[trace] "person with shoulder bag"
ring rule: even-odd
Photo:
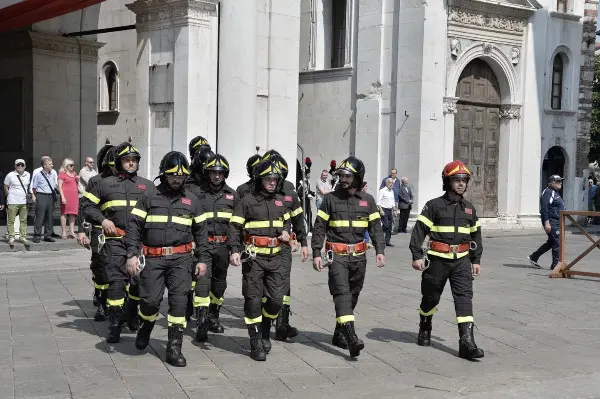
[[[19,217],[20,222],[19,235],[19,241],[28,247],[30,243],[26,238],[27,232],[27,207],[31,202],[31,198],[28,190],[30,183],[30,175],[25,169],[26,164],[22,158],[15,161],[15,170],[7,174],[4,183],[4,191],[6,198],[8,215],[7,224],[9,244],[12,247],[15,241],[15,227],[14,225],[17,214]]]
[[[44,228],[44,241],[49,242],[56,242],[52,237],[53,227],[53,218],[54,204],[57,199],[56,187],[57,185],[57,175],[53,168],[53,160],[49,157],[42,160],[42,170],[33,176],[32,183],[33,200],[36,204],[35,225],[33,243],[39,243],[42,232],[42,225]]]

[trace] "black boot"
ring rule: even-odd
[[[196,318],[197,324],[196,341],[201,342],[206,342],[208,337],[207,336],[208,328],[209,324],[208,317],[208,307],[202,306],[198,306],[200,307],[196,307]]]
[[[219,317],[220,319],[220,311],[221,305],[213,304],[211,303],[209,307],[209,314],[208,318],[209,326],[209,331],[216,333],[224,333],[224,328],[221,323]]]
[[[94,289],[93,298],[93,305],[94,307],[98,307],[101,293],[103,291],[96,289]]]
[[[270,352],[272,345],[270,339],[270,330],[272,322],[272,319],[268,318],[263,315],[261,325],[261,332],[262,342],[264,350],[267,354]]]
[[[248,325],[248,330],[250,339],[251,353],[250,355],[253,360],[258,361],[266,361],[266,354],[263,346],[262,335],[262,329],[261,323],[257,323]]]
[[[146,349],[149,343],[151,333],[154,327],[155,323],[154,321],[143,320],[139,329],[136,336],[135,345],[138,350],[142,350]]]
[[[189,291],[187,295],[186,312],[186,321],[189,321],[194,314],[196,309],[194,307],[194,291],[192,290],[190,291]]]
[[[95,300],[96,304],[95,305],[97,309],[93,319],[96,321],[105,321],[107,316],[106,295],[106,291],[104,290],[99,290],[98,292],[98,296],[96,297],[95,295]]]
[[[109,327],[109,331],[107,339],[107,343],[117,343],[120,341],[121,327],[121,320],[123,312],[122,307],[118,306],[108,306]]]
[[[128,327],[131,332],[135,332],[138,330],[140,322],[138,312],[138,307],[139,301],[129,298],[126,306],[127,312],[126,318]]]
[[[166,362],[176,367],[186,367],[186,360],[181,351],[183,340],[184,329],[183,325],[177,324],[169,327],[168,330],[168,342],[166,352]]]
[[[418,337],[417,344],[420,346],[430,346],[430,341],[432,326],[432,316],[426,316],[420,315],[420,320]]]
[[[341,325],[340,323],[336,323],[334,334],[332,338],[332,344],[340,348],[344,349],[348,349],[348,344],[345,337],[344,336],[341,331]]]
[[[341,325],[341,331],[345,338],[348,344],[348,349],[349,347],[351,357],[358,357],[360,354],[360,350],[364,349],[364,345],[363,341],[358,338],[355,332],[354,323],[352,320]]]
[[[471,322],[464,323],[458,323],[459,335],[460,338],[459,343],[459,357],[464,359],[468,359],[470,360],[484,357],[484,352],[482,349],[478,348],[475,342],[473,332],[473,328],[474,324]]]
[[[289,305],[283,305],[282,309],[279,314],[276,320],[276,340],[287,340],[285,339],[290,338],[297,337],[298,333],[297,329],[289,324],[289,317],[291,312]]]

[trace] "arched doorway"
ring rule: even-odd
[[[543,160],[542,171],[542,178],[541,187],[544,188],[547,186],[549,177],[556,174],[562,176],[560,177],[565,177],[565,163],[566,165],[565,153],[562,147],[558,146],[552,146],[546,153]],[[560,191],[561,197],[563,194],[564,184]]]
[[[458,99],[454,130],[454,157],[466,163],[472,175],[466,198],[473,203],[480,217],[497,217],[498,211],[498,145],[500,124],[499,119],[499,114],[501,99],[499,85],[496,76],[488,64],[480,59],[473,59],[461,73],[455,94]]]

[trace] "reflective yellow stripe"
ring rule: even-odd
[[[352,223],[351,223],[353,227],[362,227],[367,228],[369,222],[367,221],[352,221]]]
[[[350,221],[346,220],[337,220],[335,221],[329,221],[329,226],[336,227],[350,227]]]
[[[83,196],[88,199],[96,205],[100,203],[100,199],[94,195],[88,192],[84,192]]]
[[[159,316],[159,313],[157,313],[153,315],[147,316],[142,313],[140,309],[137,314],[143,319],[151,322],[156,321]]]
[[[262,254],[269,255],[278,253],[280,251],[280,247],[267,248],[263,247],[256,247],[252,250],[254,251],[258,254]]]
[[[174,325],[181,325],[185,328],[187,326],[187,322],[185,317],[176,317],[169,314],[167,316],[168,322],[168,326]]]
[[[330,215],[321,210],[318,210],[317,215],[319,217],[325,221],[328,221],[330,217]]]
[[[437,307],[434,307],[434,308],[427,312],[424,312],[420,307],[419,310],[419,314],[425,316],[431,316],[437,312]]]
[[[200,215],[195,217],[194,217],[193,221],[195,222],[193,223],[201,223],[207,220],[205,215]]]
[[[107,299],[107,304],[109,307],[112,306],[123,306],[125,301],[125,299],[123,298],[117,300]]]
[[[174,216],[172,216],[171,219],[172,223],[184,225],[189,226],[191,226],[193,221],[192,219]]]
[[[166,215],[148,215],[146,218],[146,222],[153,223],[167,223],[168,221],[168,216]]]
[[[336,318],[337,323],[343,324],[347,322],[354,321],[355,319],[354,315],[345,315]]]
[[[268,313],[269,312],[266,312],[264,308],[262,308],[262,312],[263,316],[264,316],[271,319],[275,319],[277,318],[277,314],[273,315]]]
[[[196,285],[196,281],[192,281],[191,285],[192,291],[194,289]]]
[[[111,207],[126,207],[128,204],[127,200],[112,200],[114,201],[109,201],[101,205],[100,210],[103,211],[108,208]],[[137,202],[136,200],[130,200],[129,203],[129,206],[135,206]]]
[[[211,304],[222,305],[223,301],[224,303],[224,297],[218,298],[211,292],[210,293],[210,302]]]
[[[376,212],[369,215],[369,221],[373,221],[379,219],[380,219],[380,215],[379,212]]]
[[[263,304],[267,302],[268,299],[266,297],[262,297],[261,301]]]
[[[283,221],[277,220],[273,220],[275,221],[255,221],[247,222],[244,226],[244,228],[259,228],[278,227],[283,227],[284,225]]]
[[[232,215],[232,213],[230,212],[217,212],[217,218],[231,219]]]
[[[139,216],[140,218],[145,219],[147,215],[147,212],[139,209],[138,208],[134,208],[131,213],[133,215]]]
[[[283,215],[284,220],[286,220],[286,221],[290,219],[291,217],[289,212]]]
[[[243,217],[236,216],[232,216],[230,220],[231,223],[236,223],[242,225],[244,224],[245,220]]]
[[[440,257],[447,259],[454,259],[454,254],[452,253],[445,253],[437,252],[432,250],[428,250],[427,252],[428,254]],[[458,253],[456,255],[456,259],[461,258],[469,254],[469,251],[464,251],[466,252]]]
[[[291,212],[291,217],[294,217],[302,213],[303,211],[302,207],[300,207],[295,210]]]
[[[440,226],[432,225],[434,226],[430,226],[430,231],[433,232],[447,233],[451,233],[455,232],[455,226]]]
[[[132,295],[133,294],[128,293],[128,298],[136,301],[140,301],[140,298]]]
[[[195,296],[194,299],[193,306],[196,307],[208,307],[210,303],[210,298],[208,297],[199,297]]]
[[[279,220],[276,220],[272,221],[272,226],[275,227],[283,227],[284,225],[283,221]]]
[[[458,227],[458,233],[469,234],[471,233],[471,228],[469,227]]]
[[[433,222],[423,215],[419,215],[417,219],[417,221],[421,221],[424,224],[431,229],[433,225]]]
[[[259,316],[259,317],[251,319],[252,318],[244,317],[245,324],[252,324],[261,323],[262,321],[262,316]]]
[[[206,212],[202,215],[200,215],[206,219],[210,219],[214,217],[214,212],[210,211],[212,212]]]
[[[465,316],[461,317],[457,317],[457,323],[465,323],[469,322],[473,323],[474,321],[473,316]]]
[[[476,232],[481,225],[479,220],[478,220],[475,225],[470,228],[470,233],[472,233]]]
[[[283,300],[283,304],[286,305],[290,305],[291,301],[291,297],[286,295],[284,295]]]
[[[99,290],[107,290],[109,288],[109,284],[107,284],[101,285],[94,282],[94,287]]]

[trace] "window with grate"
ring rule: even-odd
[[[561,55],[557,54],[554,59],[553,64],[552,80],[551,95],[551,108],[557,110],[561,110],[563,83],[563,78],[564,64]]]

